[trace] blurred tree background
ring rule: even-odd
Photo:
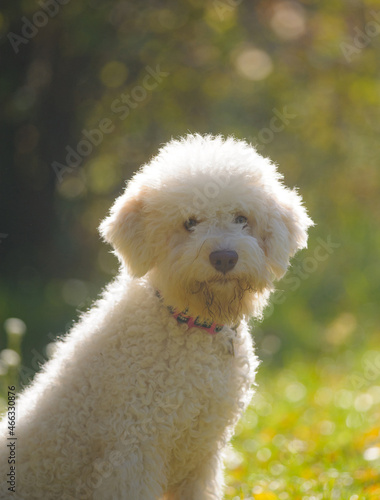
[[[146,1],[68,0],[16,1],[4,5],[0,15],[1,49],[0,97],[1,101],[1,252],[0,318],[19,317],[28,325],[23,347],[25,360],[30,360],[32,347],[40,351],[53,336],[65,332],[79,311],[87,308],[105,283],[116,273],[117,262],[98,238],[97,227],[127,178],[166,141],[187,132],[234,134],[251,142],[278,163],[288,185],[297,185],[317,226],[311,230],[309,249],[298,256],[287,278],[279,286],[280,291],[257,332],[258,341],[264,340],[264,356],[296,349],[313,354],[377,341],[380,270],[379,193],[379,86],[380,2],[346,1],[268,1],[228,0]]]
[[[313,380],[315,386],[332,383],[340,364],[371,384],[380,385],[379,347],[380,215],[379,203],[380,1],[351,0],[175,0],[120,1],[100,0],[14,0],[3,4],[0,14],[0,101],[1,105],[0,260],[0,349],[8,345],[5,331],[21,333],[27,325],[22,347],[24,374],[29,377],[45,357],[45,345],[67,330],[81,311],[85,311],[117,270],[117,261],[100,239],[96,228],[129,177],[168,139],[190,132],[233,134],[249,141],[278,164],[288,186],[298,186],[316,226],[310,232],[309,248],[300,253],[279,288],[262,323],[255,326],[254,335],[263,364],[260,373],[282,367],[290,369],[294,359],[313,362],[320,370]],[[303,398],[302,388],[284,370],[274,390],[289,393],[288,404],[295,405]],[[380,391],[352,396],[357,413],[367,411],[380,397]],[[369,354],[374,360],[371,374],[361,359]],[[342,425],[356,430],[361,424],[347,418]],[[349,392],[353,384],[344,378],[339,390]],[[350,406],[344,392],[336,411]],[[373,486],[373,476],[364,474],[368,489]],[[379,428],[372,427],[368,435],[380,437]],[[305,366],[298,373],[307,387]],[[0,372],[6,372],[6,355],[1,361]],[[313,399],[328,402],[327,392]],[[261,415],[268,418],[266,399]],[[325,498],[344,498],[329,492]],[[330,435],[327,423],[321,434]],[[278,496],[261,496],[254,497],[270,500]],[[380,421],[379,411],[370,418]],[[266,463],[265,452],[258,460]]]

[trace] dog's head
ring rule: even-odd
[[[109,216],[101,223],[100,230],[105,240],[112,244],[120,260],[133,276],[148,275],[151,282],[160,292],[167,303],[181,310],[188,308],[191,314],[222,323],[233,324],[243,315],[260,315],[275,281],[283,276],[289,264],[289,259],[297,250],[307,246],[307,228],[312,225],[298,193],[283,186],[280,175],[272,163],[258,154],[253,147],[244,142],[230,138],[190,135],[179,141],[172,141],[162,148],[157,156],[134,176],[123,193],[116,201]]]

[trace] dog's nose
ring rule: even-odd
[[[209,256],[210,261],[212,265],[216,270],[221,272],[225,274],[234,268],[238,260],[238,255],[235,251],[225,250],[213,251]]]

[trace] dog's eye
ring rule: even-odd
[[[189,231],[193,230],[193,229],[198,223],[199,222],[195,219],[191,218],[184,223],[184,227]]]
[[[234,222],[237,224],[241,224],[246,225],[248,221],[247,217],[246,217],[242,215],[239,215],[235,217]]]

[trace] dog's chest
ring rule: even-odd
[[[230,330],[226,333],[222,332],[216,335],[211,335],[204,331],[195,328],[188,330],[181,330],[181,334],[171,338],[165,349],[163,356],[167,363],[168,371],[173,377],[173,381],[179,392],[191,393],[194,403],[201,404],[203,400],[212,401],[221,403],[233,393],[244,391],[245,385],[250,384],[255,366],[255,360],[250,342]]]
[[[213,450],[222,447],[230,439],[234,425],[250,400],[252,384],[257,363],[253,353],[250,339],[240,335],[218,333],[219,337],[210,335],[206,332],[193,330],[183,332],[182,338],[177,337],[167,349],[166,354],[169,369],[173,376],[174,387],[168,388],[166,396],[172,399],[172,412],[170,416],[173,422],[169,439],[170,447],[167,451],[170,456],[171,483],[175,484]]]

